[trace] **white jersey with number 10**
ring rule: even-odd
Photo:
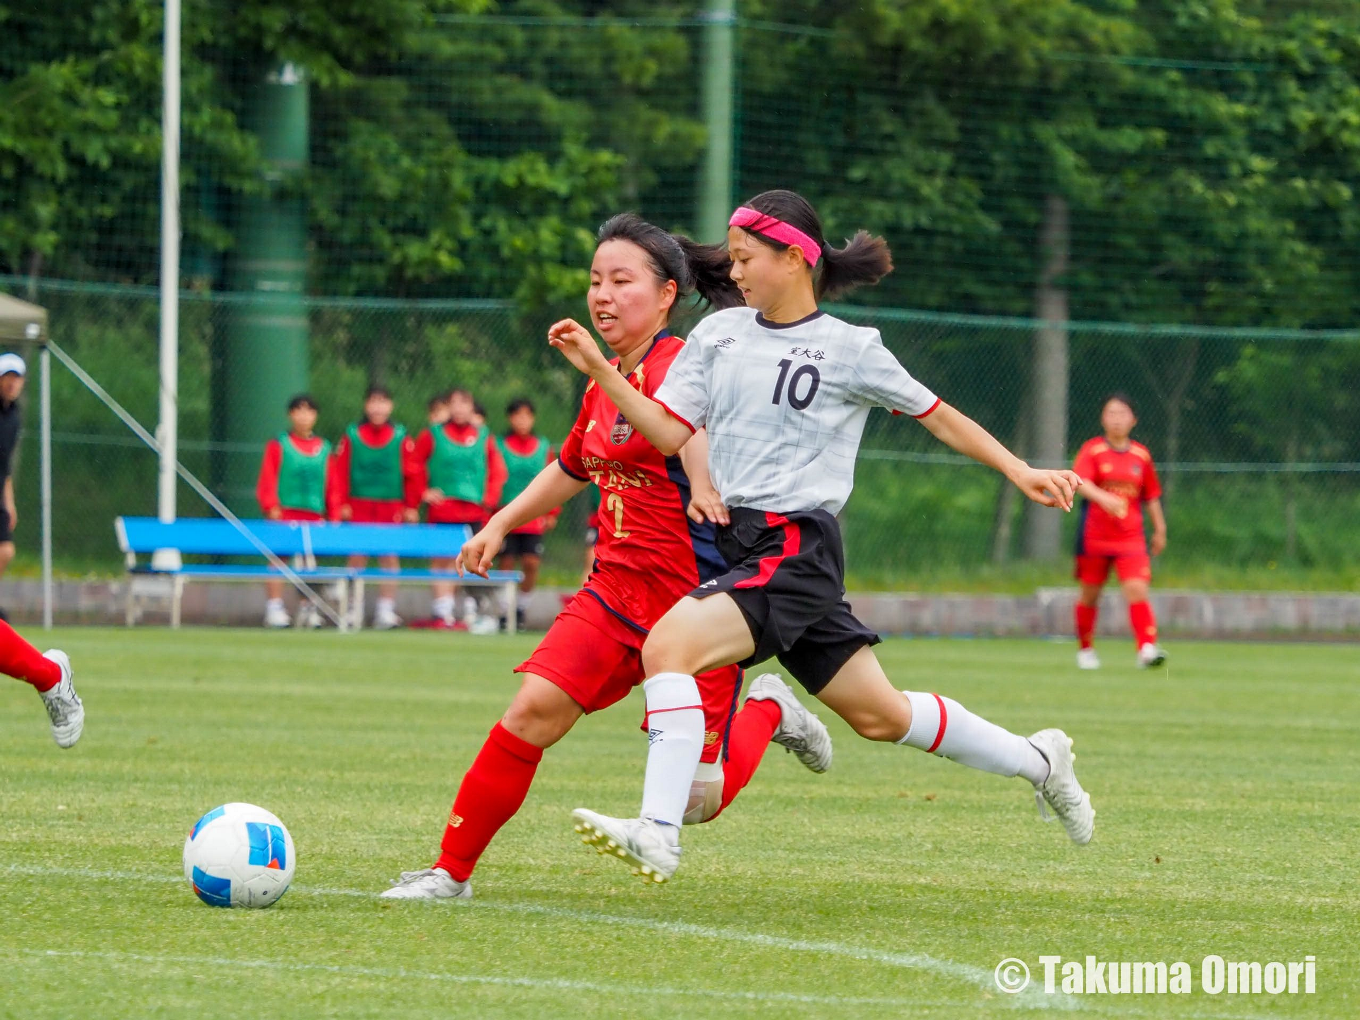
[[[749,307],[717,311],[696,325],[656,394],[657,401],[693,428],[707,427],[710,447],[709,465],[713,483],[727,505],[783,513],[822,509],[838,515],[852,491],[856,456],[868,413],[875,406],[921,418],[930,413],[940,402],[931,391],[914,379],[884,346],[876,329],[855,326],[820,311],[794,323],[772,323]]]

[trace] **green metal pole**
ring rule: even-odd
[[[256,448],[250,452],[229,450],[222,459],[220,492],[231,509],[254,515],[253,490],[261,446],[284,427],[286,400],[307,387],[309,370],[308,325],[305,302],[307,228],[306,205],[301,197],[283,193],[283,182],[307,165],[309,154],[309,91],[300,68],[287,64],[273,70],[247,95],[244,123],[257,134],[266,166],[264,193],[243,198],[235,216],[236,246],[228,274],[228,288],[235,293],[226,315],[227,326],[216,364],[215,398],[218,438]]]
[[[697,215],[699,237],[706,242],[715,243],[725,238],[733,201],[733,131],[734,117],[736,0],[709,0],[704,15],[704,58],[703,113],[708,135],[708,142],[701,174]]]

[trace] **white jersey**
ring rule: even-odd
[[[920,418],[931,412],[940,400],[910,375],[884,346],[876,329],[855,326],[821,312],[793,323],[771,323],[749,307],[717,311],[697,324],[655,395],[658,402],[693,428],[707,427],[710,447],[709,465],[713,483],[727,505],[783,513],[820,509],[837,515],[850,495],[857,452],[870,409],[876,405]]]

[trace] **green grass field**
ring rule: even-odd
[[[900,685],[939,690],[1022,733],[1057,723],[1075,736],[1079,772],[1099,811],[1091,846],[1074,848],[1057,825],[1040,824],[1029,788],[904,749],[870,745],[829,719],[838,748],[832,772],[814,777],[776,747],[728,814],[687,832],[685,864],[672,884],[647,888],[616,863],[583,849],[569,826],[571,807],[636,811],[646,741],[638,731],[641,696],[584,722],[547,756],[526,804],[481,861],[473,904],[388,904],[375,898],[393,876],[430,863],[459,778],[516,685],[508,670],[532,645],[532,638],[89,629],[59,632],[56,642],[71,652],[89,716],[81,744],[65,753],[52,744],[38,698],[22,683],[0,687],[0,1015],[7,1017],[289,1017],[798,1016],[942,1018],[1079,1014],[1112,1017],[1360,1016],[1360,842],[1360,656],[1354,646],[1173,645],[1170,672],[1137,673],[1124,643],[1105,642],[1105,671],[1079,675],[1069,645],[1034,642],[888,641],[881,656]],[[300,855],[294,887],[269,911],[227,911],[201,905],[181,877],[180,852],[189,826],[205,810],[227,800],[252,800],[282,816]],[[992,970],[1004,957],[1022,958],[1037,975],[1040,956],[1191,963],[1196,991],[1185,996],[1046,996],[1035,986],[1015,997],[996,991]],[[1267,963],[1316,956],[1316,995],[1209,995],[1197,988],[1205,955]]]

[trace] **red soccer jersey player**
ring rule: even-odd
[[[419,899],[470,897],[470,874],[495,833],[521,806],[545,750],[567,733],[581,715],[616,703],[645,680],[640,653],[650,627],[685,593],[727,565],[716,554],[713,521],[727,514],[708,484],[704,438],[678,456],[664,457],[623,419],[608,398],[592,385],[560,454],[462,550],[461,563],[483,574],[508,533],[582,491],[593,478],[603,494],[595,568],[586,585],[564,609],[529,659],[515,669],[523,675],[523,686],[462,780],[434,868],[408,873],[384,897]],[[693,714],[702,729],[702,762],[683,812],[684,822],[715,818],[748,782],[772,737],[790,747],[814,770],[824,770],[831,754],[825,729],[774,675],[754,680],[746,706],[737,711],[741,672],[734,666],[697,677],[702,704],[671,703],[646,687],[648,719]],[[682,280],[693,290],[696,274],[681,241],[627,213],[603,225],[592,269],[589,302],[594,322],[633,385],[651,394],[684,344],[664,327]],[[734,298],[724,273],[703,278],[722,282],[701,289],[705,297]],[[648,729],[653,748],[666,739],[654,726]],[[691,492],[691,476],[704,488]]]
[[[1128,606],[1140,667],[1162,665],[1166,656],[1156,644],[1156,623],[1148,595],[1151,571],[1148,543],[1144,533],[1143,508],[1145,504],[1153,524],[1151,555],[1158,555],[1166,545],[1166,525],[1160,502],[1161,488],[1149,450],[1129,437],[1137,420],[1129,398],[1114,394],[1103,403],[1101,418],[1104,435],[1087,441],[1077,455],[1073,470],[1084,480],[1079,492],[1084,497],[1077,531],[1075,575],[1082,587],[1075,613],[1079,644],[1078,665],[1084,669],[1099,668],[1093,640],[1100,595],[1112,565],[1118,575]]]

